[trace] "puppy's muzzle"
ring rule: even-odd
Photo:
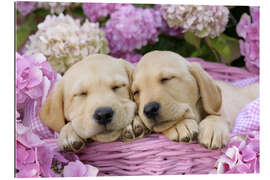
[[[105,125],[111,122],[113,117],[114,112],[112,108],[110,107],[101,107],[96,109],[94,114],[94,118],[97,122],[97,123],[101,125]]]
[[[159,114],[161,106],[158,102],[153,101],[153,102],[148,103],[144,108],[144,113],[147,118],[151,119],[155,119],[155,116],[156,118]]]

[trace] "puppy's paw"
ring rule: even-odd
[[[61,130],[58,139],[58,146],[60,151],[71,151],[76,152],[82,149],[86,144],[86,143],[83,139],[79,137],[75,131],[73,129],[71,125],[71,123],[67,123]]]
[[[182,142],[189,142],[189,143],[197,139],[198,133],[199,130],[198,125],[196,121],[192,119],[186,119],[182,121],[181,121],[173,127],[163,132],[163,134],[169,138],[171,140]]]
[[[146,127],[142,121],[139,116],[135,116],[134,121],[133,119],[132,125],[133,131],[135,135],[135,138],[141,138],[150,133],[150,130]]]
[[[132,124],[129,124],[128,126],[123,129],[120,137],[120,140],[125,141],[125,142],[130,141],[134,139],[135,139],[135,134],[132,127]]]
[[[198,140],[201,145],[209,149],[218,149],[222,148],[227,145],[227,144],[229,140],[229,129],[228,125],[225,120],[218,116],[216,116],[212,115],[207,117],[202,121],[200,122],[199,127],[199,133]]]

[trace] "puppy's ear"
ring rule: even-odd
[[[134,99],[133,98],[133,94],[131,90],[132,82],[133,82],[133,78],[132,75],[133,77],[133,72],[135,67],[130,63],[127,61],[123,59],[119,59],[122,64],[124,67],[127,73],[129,81],[129,90],[130,98]]]
[[[41,110],[39,115],[40,117],[41,122],[47,126],[51,129],[55,131],[60,132],[61,128],[65,125],[64,115],[63,108],[63,81],[61,80],[55,84],[53,88],[50,92],[44,104],[42,105]]]
[[[192,62],[193,63],[189,63],[189,70],[196,80],[199,87],[200,92],[202,99],[202,103],[205,111],[210,114],[217,115],[221,107],[222,103],[222,96],[220,87],[216,84],[210,75],[205,71],[203,69],[200,65],[200,64]]]

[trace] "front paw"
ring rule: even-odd
[[[181,121],[174,126],[167,130],[162,133],[171,140],[181,142],[189,142],[189,143],[197,139],[199,129],[198,125],[196,121],[192,119],[186,119],[182,121]]]
[[[73,129],[71,125],[71,123],[67,123],[61,130],[58,139],[58,146],[60,151],[71,151],[76,152],[80,150],[86,145],[86,141],[79,137],[77,134]]]
[[[128,125],[122,132],[121,139],[124,141],[129,141],[133,140],[137,138],[141,138],[150,133],[150,131],[143,123],[139,116],[135,116],[135,117],[131,124]]]
[[[209,149],[218,149],[222,148],[227,145],[227,144],[229,140],[229,129],[228,125],[225,120],[224,121],[221,117],[212,115],[205,118],[199,125],[199,134],[198,139],[200,144],[205,147]]]

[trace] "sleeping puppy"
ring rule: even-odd
[[[86,140],[90,138],[97,141],[108,142],[116,140],[120,138],[124,140],[128,140],[132,139],[136,136],[142,136],[144,127],[139,118],[135,116],[136,109],[136,105],[131,99],[131,74],[133,70],[132,66],[127,62],[123,60],[114,58],[107,55],[95,54],[88,57],[72,66],[65,74],[60,81],[57,82],[43,105],[40,112],[40,118],[43,123],[53,130],[59,132],[58,145],[60,150],[78,151],[85,146]]]
[[[238,88],[221,81],[214,81],[201,67],[198,63],[192,63],[187,61],[182,57],[175,53],[167,51],[154,51],[144,55],[136,67],[133,74],[133,82],[132,89],[134,94],[134,98],[138,106],[138,111],[141,118],[144,123],[150,130],[163,133],[167,137],[172,140],[183,142],[190,142],[196,139],[204,146],[210,149],[214,149],[221,148],[226,145],[235,120],[239,112],[246,104],[259,96],[259,85],[255,84],[244,88]]]

